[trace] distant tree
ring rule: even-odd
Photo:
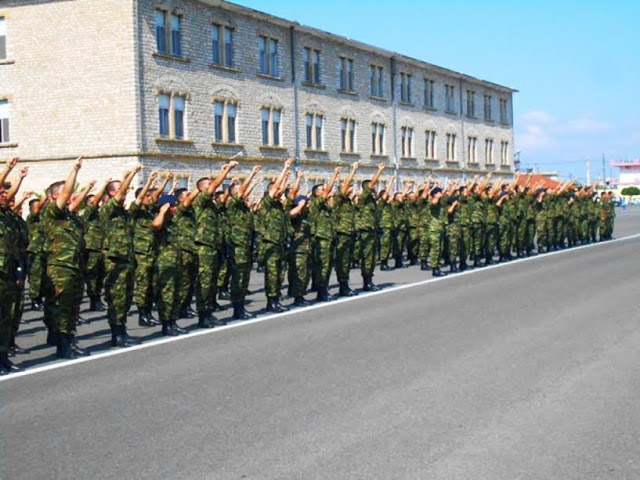
[[[640,195],[640,188],[633,186],[631,187],[626,187],[621,190],[621,195],[633,197],[634,196]]]

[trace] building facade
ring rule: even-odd
[[[81,154],[87,161],[80,180],[119,176],[136,162],[144,164],[140,182],[152,169],[175,171],[186,185],[216,170],[231,157],[240,160],[239,177],[255,163],[263,164],[263,181],[278,173],[284,159],[292,156],[307,174],[308,185],[325,180],[335,166],[361,162],[360,178],[367,178],[381,161],[398,170],[399,179],[419,182],[435,170],[439,176],[460,177],[491,171],[508,177],[513,174],[513,140],[512,89],[227,2],[211,0],[7,0],[0,7],[0,157],[19,156],[39,173],[30,177],[28,187],[39,190],[66,173],[70,161]]]

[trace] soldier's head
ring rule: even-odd
[[[316,197],[321,196],[324,194],[324,190],[325,188],[323,184],[317,184],[313,186],[312,191],[312,196]]]
[[[40,201],[39,199],[35,198],[33,199],[31,199],[28,204],[29,208],[29,212],[32,214],[35,213],[35,212],[37,205]]]
[[[120,189],[122,182],[118,180],[114,180],[114,181],[109,182],[106,189],[106,192],[109,198],[111,198],[115,196]]]
[[[199,179],[198,179],[196,183],[196,185],[199,191],[202,192],[208,189],[211,183],[211,179],[207,177],[203,177]]]
[[[142,205],[147,206],[151,204],[152,200],[152,194],[158,189],[152,188],[154,189],[148,189],[145,195],[142,199]],[[143,187],[138,187],[135,192],[135,196],[136,198],[139,196],[143,189]]]
[[[228,186],[229,197],[237,196],[239,194],[240,188],[240,184],[235,182],[233,182]]]
[[[51,184],[47,189],[47,195],[50,200],[56,200],[60,194],[64,185],[65,181],[59,181]]]
[[[393,196],[393,201],[396,202],[401,202],[402,198],[402,193],[398,192],[396,192]]]
[[[182,203],[186,199],[187,189],[185,188],[180,188],[175,191],[175,196],[176,202],[177,204]]]
[[[275,181],[270,181],[267,186],[266,191],[267,194],[273,198],[277,197],[278,192],[277,190]]]
[[[430,195],[433,199],[438,199],[442,198],[443,193],[441,188],[440,187],[436,187],[431,190]]]
[[[88,205],[95,196],[96,195],[91,194],[89,195],[87,195],[84,200],[85,205]]]
[[[11,188],[11,184],[7,182],[0,184],[0,205],[4,206],[6,203],[7,191]]]
[[[368,180],[363,180],[361,184],[362,190],[364,190],[368,188],[370,188],[371,180],[366,179]]]

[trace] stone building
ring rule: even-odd
[[[361,161],[360,178],[368,177],[380,161],[399,171],[399,179],[419,181],[436,169],[439,176],[462,177],[488,171],[507,176],[513,175],[512,89],[227,2],[212,0],[4,0],[0,6],[0,157],[19,156],[33,168],[26,187],[39,190],[67,173],[71,160],[80,154],[87,160],[79,181],[119,176],[137,161],[144,166],[139,182],[153,169],[174,170],[189,187],[198,177],[215,172],[232,156],[240,161],[240,177],[255,163],[263,164],[263,181],[275,174],[287,157],[296,157],[298,167],[306,171],[308,185],[324,180],[337,164],[348,166],[355,161]]]

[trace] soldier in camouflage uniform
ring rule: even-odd
[[[419,224],[418,228],[419,242],[419,256],[421,268],[422,271],[428,271],[429,267],[428,260],[430,247],[429,226],[431,219],[431,214],[429,206],[429,196],[431,179],[431,175],[423,186],[419,196],[416,202],[416,209],[419,215]]]
[[[180,246],[182,250],[181,257],[181,262],[180,277],[178,281],[179,294],[178,292],[180,306],[179,311],[179,318],[193,318],[197,317],[197,312],[191,308],[191,304],[195,289],[195,285],[198,272],[198,262],[197,249],[195,241],[197,230],[196,214],[193,208],[193,203],[198,193],[197,188],[190,192],[182,188],[175,191],[176,207],[174,214],[174,221],[178,228],[178,233],[180,237]]]
[[[430,190],[430,198],[429,205],[430,213],[429,236],[430,251],[429,256],[429,263],[432,269],[432,275],[435,277],[441,277],[446,275],[440,268],[440,263],[443,241],[445,233],[447,213],[443,199],[443,192],[441,188],[437,186]]]
[[[504,187],[496,204],[499,209],[499,246],[500,262],[507,261],[514,259],[511,254],[513,237],[513,230],[516,214],[515,206],[509,189]]]
[[[348,175],[342,183],[334,198],[333,218],[336,232],[335,263],[336,273],[339,284],[339,296],[348,297],[356,295],[351,289],[349,285],[350,270],[352,265],[352,257],[353,241],[355,234],[356,208],[351,199],[350,194],[353,178],[359,166],[359,162],[354,162]]]
[[[363,291],[375,291],[379,289],[372,281],[375,264],[376,254],[376,244],[378,225],[378,221],[375,194],[375,188],[382,172],[385,168],[385,163],[380,163],[374,177],[370,180],[364,180],[362,183],[362,190],[358,199],[356,214],[356,226],[360,243],[360,266],[363,279]]]
[[[230,198],[227,207],[227,214],[228,230],[227,243],[228,266],[231,275],[230,282],[230,297],[233,307],[233,319],[238,320],[245,320],[255,318],[255,315],[246,311],[244,303],[249,284],[252,260],[252,254],[251,250],[254,225],[253,215],[247,203],[247,197],[250,191],[250,186],[255,176],[260,170],[260,166],[255,166],[251,171],[250,175],[245,178],[241,185],[233,184],[229,187]]]
[[[291,218],[292,234],[291,248],[292,252],[289,262],[289,278],[291,295],[294,299],[293,305],[297,307],[303,307],[311,305],[304,298],[310,278],[311,256],[311,226],[309,220],[309,199],[303,195],[295,198],[289,214]]]
[[[418,264],[420,237],[419,233],[420,223],[420,214],[417,202],[418,196],[418,192],[411,192],[408,196],[405,203],[405,207],[407,211],[408,238],[407,247],[409,265],[413,266]]]
[[[615,215],[615,207],[613,201],[613,191],[606,192],[608,193],[603,192],[602,196],[600,218],[601,221],[600,226],[600,240],[612,240]]]
[[[57,358],[70,359],[90,354],[79,346],[75,340],[76,326],[83,294],[84,276],[84,268],[83,261],[85,256],[82,221],[76,213],[83,201],[88,189],[83,190],[70,202],[78,173],[82,165],[82,158],[75,161],[68,177],[64,182],[54,182],[48,189],[48,201],[42,212],[42,219],[45,236],[46,267],[45,310],[45,322],[49,330],[47,342],[57,346]]]
[[[133,225],[133,242],[135,261],[135,271],[134,276],[136,288],[135,301],[138,311],[138,324],[143,327],[154,326],[161,323],[153,317],[152,311],[154,296],[154,281],[155,263],[157,255],[157,248],[154,231],[150,225],[158,212],[157,202],[165,188],[173,178],[173,173],[166,174],[163,181],[158,188],[154,188],[154,184],[157,178],[157,172],[152,172],[144,186],[136,189],[136,199],[129,207],[129,212]]]
[[[199,321],[198,325],[202,328],[209,328],[219,325],[226,325],[225,321],[217,319],[212,315],[216,309],[217,279],[219,274],[221,253],[220,248],[220,234],[221,224],[220,206],[214,199],[215,193],[226,178],[230,171],[237,166],[237,162],[231,162],[222,167],[221,173],[214,179],[208,178],[202,178],[198,180],[197,187],[200,193],[193,202],[197,225],[197,233],[195,239],[198,255],[198,276],[196,284],[197,294],[197,309]]]
[[[100,219],[99,206],[104,196],[107,186],[111,181],[110,177],[105,182],[103,187],[94,195],[88,195],[86,199],[86,205],[82,215],[84,230],[84,238],[86,250],[85,263],[85,271],[87,294],[90,300],[90,305],[89,310],[95,312],[101,312],[107,309],[100,299],[104,282],[105,268],[103,251],[103,229]]]
[[[336,167],[333,175],[329,183],[325,186],[319,184],[314,186],[312,190],[312,198],[310,208],[310,215],[312,239],[312,262],[313,274],[318,291],[317,296],[317,301],[331,301],[334,297],[328,293],[328,285],[333,258],[332,245],[334,238],[334,226],[332,220],[331,209],[327,200],[337,178],[341,171],[341,167]]]
[[[289,235],[289,226],[288,215],[281,200],[283,194],[286,177],[292,164],[292,160],[287,160],[280,174],[276,180],[269,183],[266,194],[262,200],[260,208],[263,225],[261,238],[264,258],[264,282],[267,299],[267,312],[278,313],[284,312],[288,309],[281,305],[279,300],[282,284],[282,273]]]
[[[490,265],[495,264],[493,257],[494,257],[498,242],[499,228],[499,210],[497,206],[497,198],[496,196],[499,190],[499,184],[493,188],[489,187],[486,187],[486,229],[485,252],[486,257],[485,262],[486,265]]]
[[[390,257],[393,250],[393,246],[395,234],[395,228],[393,203],[394,199],[390,194],[393,185],[389,183],[384,191],[382,191],[377,201],[377,206],[379,214],[380,248],[380,260],[381,264],[380,271],[388,271],[393,269],[388,263]]]
[[[394,269],[406,268],[403,262],[403,256],[405,248],[408,242],[408,210],[405,202],[412,184],[408,181],[403,192],[396,192],[394,195],[394,200],[391,206],[393,226],[393,233],[391,238],[393,255],[395,262]]]
[[[127,316],[132,304],[134,283],[135,263],[133,240],[134,236],[134,225],[129,211],[123,206],[127,193],[135,175],[142,169],[140,164],[133,169],[127,172],[122,181],[113,181],[108,184],[107,189],[108,198],[100,210],[100,218],[103,226],[104,238],[103,248],[105,261],[105,299],[107,303],[107,316],[112,335],[111,340],[111,346],[121,348],[126,347],[140,343],[139,339],[128,336],[126,327]]]
[[[11,337],[11,304],[6,300],[15,296],[16,284],[16,276],[18,265],[18,257],[17,244],[15,240],[15,235],[10,226],[7,216],[8,208],[6,179],[18,162],[18,158],[11,158],[0,172],[0,296],[1,300],[0,305],[0,376],[22,370],[13,364],[9,358],[9,352]]]

